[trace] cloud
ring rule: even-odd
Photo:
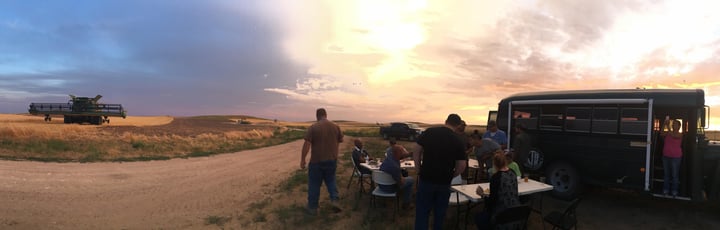
[[[311,36],[298,32],[287,42],[286,49],[294,57],[310,65],[313,76],[300,77],[310,83],[317,74],[341,86],[332,91],[302,86],[266,89],[271,92],[287,95],[290,100],[336,105],[343,105],[350,101],[372,114],[380,114],[388,120],[409,117],[423,121],[437,120],[450,112],[465,112],[477,122],[483,122],[488,109],[493,109],[501,98],[520,92],[570,89],[633,88],[650,83],[678,88],[702,87],[710,92],[715,91],[710,74],[702,74],[698,68],[715,68],[718,64],[713,58],[718,56],[719,16],[703,1],[684,2],[676,1],[651,2],[641,1],[604,1],[588,2],[546,0],[526,2],[425,1],[418,4],[409,1],[404,4],[357,2],[351,3],[314,2],[313,9],[331,9],[333,13],[321,14],[317,23],[308,18],[288,20],[289,28],[301,24],[318,25]],[[404,33],[384,32],[373,36],[385,38],[385,43],[367,36],[393,25],[413,25]],[[363,9],[390,9],[395,13],[389,17],[381,10],[377,14],[365,15]],[[363,82],[361,90],[349,90],[347,82]],[[680,75],[686,79],[685,84],[673,83]],[[366,120],[374,115],[361,114],[352,116]],[[386,24],[366,25],[379,18]],[[395,44],[396,40],[408,42],[401,45]],[[361,57],[372,57],[371,62]]]
[[[265,92],[262,88],[292,84],[298,76],[303,76],[307,71],[306,67],[287,58],[283,48],[284,33],[276,20],[267,15],[269,4],[264,1],[248,2],[208,1],[183,3],[136,1],[104,1],[79,4],[59,3],[36,4],[17,2],[5,4],[0,12],[0,26],[7,29],[0,30],[0,44],[14,44],[0,47],[0,90],[12,90],[26,93],[14,93],[9,106],[3,107],[1,112],[21,112],[34,98],[29,95],[42,95],[46,101],[66,101],[66,94],[87,95],[104,94],[103,101],[122,103],[130,109],[132,115],[151,114],[188,115],[214,113],[253,113],[250,101],[265,104],[278,103],[285,99],[280,95]]]
[[[132,1],[93,1],[80,4],[49,2],[41,5],[18,1],[4,3],[0,13],[0,92],[8,92],[0,112],[22,112],[32,100],[66,101],[66,94],[89,95],[102,94],[104,101],[124,104],[132,115],[147,114],[194,115],[199,114],[244,114],[294,120],[312,120],[315,107],[327,107],[333,117],[348,120],[374,121],[413,120],[434,123],[441,122],[448,113],[461,113],[469,122],[484,123],[488,110],[495,109],[499,100],[514,93],[545,90],[648,87],[703,88],[711,102],[720,93],[715,78],[720,61],[720,14],[714,13],[720,4],[710,1],[577,1],[563,0],[507,1],[434,0],[422,1],[301,1],[281,0],[259,1],[201,1],[178,4],[161,1]]]

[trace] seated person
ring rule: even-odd
[[[475,133],[471,135],[470,141],[474,148],[474,153],[481,167],[484,165],[487,173],[490,167],[491,169],[493,164],[492,161],[492,157],[495,152],[499,150],[502,151],[500,145],[493,140],[489,138],[483,138],[478,134]]]
[[[496,154],[502,154],[506,157],[508,162],[511,162],[508,164],[508,168],[510,168],[516,175],[517,176],[522,176],[521,171],[518,164],[513,160],[513,154],[512,152],[504,153],[504,151],[500,150],[499,150],[494,153]],[[494,167],[490,169],[491,176],[493,174],[495,174],[496,170]]]
[[[355,147],[354,148],[352,154],[352,159],[353,159],[355,163],[355,167],[363,174],[372,174],[371,170],[368,169],[364,167],[360,166],[360,163],[365,163],[367,158],[369,157],[367,151],[363,149],[363,142],[359,139],[355,139],[354,142]]]
[[[392,148],[396,146],[398,146],[402,149],[399,149],[399,154],[401,154],[401,158],[399,159],[403,159],[412,156],[412,152],[407,151],[406,148],[401,145],[398,145],[395,138],[390,138],[389,141],[389,145],[387,149],[386,150],[386,154],[385,152],[386,157],[392,157],[391,154],[393,154]]]
[[[498,173],[493,174],[490,180],[490,194],[485,200],[485,209],[476,215],[476,224],[479,229],[490,229],[491,219],[495,217],[496,214],[508,208],[521,204],[518,194],[518,182],[515,173],[509,169],[507,157],[502,153],[496,153],[493,158],[493,163],[494,167],[499,169]],[[484,197],[485,193],[480,186],[475,193]]]
[[[386,158],[394,158],[394,154],[399,154],[399,159],[404,159],[412,156],[412,152],[407,151],[407,150],[404,146],[397,144],[394,138],[390,138],[389,142],[389,146],[386,150]],[[402,176],[406,177],[407,175],[408,177],[408,173],[406,169],[402,169]],[[393,147],[399,147],[394,151],[393,152]]]
[[[380,170],[392,176],[397,183],[394,185],[385,186],[387,185],[379,185],[379,187],[382,191],[389,192],[395,192],[400,191],[402,195],[402,209],[408,209],[411,207],[410,204],[411,193],[412,193],[414,182],[414,178],[408,176],[403,178],[400,162],[404,154],[402,153],[403,151],[408,152],[402,146],[396,145],[390,148],[389,156],[383,162],[380,167]]]

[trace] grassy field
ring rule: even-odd
[[[0,158],[18,160],[55,161],[59,162],[74,161],[84,162],[103,161],[127,161],[168,159],[178,157],[204,156],[269,146],[284,143],[302,138],[304,134],[304,129],[289,129],[281,125],[267,124],[239,124],[234,117],[213,116],[182,118],[160,117],[130,117],[126,120],[114,119],[111,125],[100,126],[71,124],[63,124],[60,118],[48,123],[43,122],[41,118],[21,115],[5,115],[0,117]]]
[[[311,122],[285,122],[245,116],[225,116],[219,115],[175,118],[166,116],[115,118],[110,123],[101,126],[72,124],[63,124],[61,118],[54,119],[50,122],[44,122],[42,117],[24,115],[2,114],[0,118],[0,158],[12,160],[28,160],[62,162],[127,161],[171,159],[169,158],[205,156],[222,153],[226,153],[275,145],[301,139]],[[353,122],[338,122],[346,136],[377,136],[380,128],[376,125]]]

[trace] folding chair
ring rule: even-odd
[[[348,182],[347,189],[349,189],[350,185],[352,182],[354,177],[358,176],[358,183],[360,187],[360,194],[361,196],[363,191],[364,193],[364,184],[367,183],[372,189],[372,182],[370,181],[366,181],[365,179],[369,179],[371,180],[371,174],[363,174],[360,170],[356,165],[354,158],[351,155],[351,161],[353,165],[353,171],[351,175],[351,177]]]
[[[557,212],[559,211],[554,211],[550,213],[544,217],[544,221],[553,225],[553,229],[557,229],[568,230],[572,228],[577,229],[577,222],[576,209],[580,202],[581,198],[575,198],[570,204],[564,211],[563,213]]]
[[[494,218],[491,222],[492,229],[495,229],[501,226],[505,229],[527,229],[527,220],[531,212],[531,207],[527,205],[520,205],[518,206],[510,207],[496,214]]]
[[[397,182],[393,179],[391,175],[382,171],[378,170],[372,170],[372,178],[375,183],[379,185],[390,185],[394,186]],[[372,203],[373,207],[376,207],[376,197],[384,197],[389,198],[396,197],[396,214],[400,208],[400,203],[399,198],[397,192],[386,192],[380,189],[380,186],[376,186],[372,193]]]

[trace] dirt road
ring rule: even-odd
[[[299,167],[299,157],[302,141],[296,141],[287,144],[217,156],[162,161],[119,163],[53,163],[0,161],[0,229],[139,229],[218,228],[204,225],[204,218],[215,215],[221,216],[242,213],[247,205],[271,193],[278,183]]]

